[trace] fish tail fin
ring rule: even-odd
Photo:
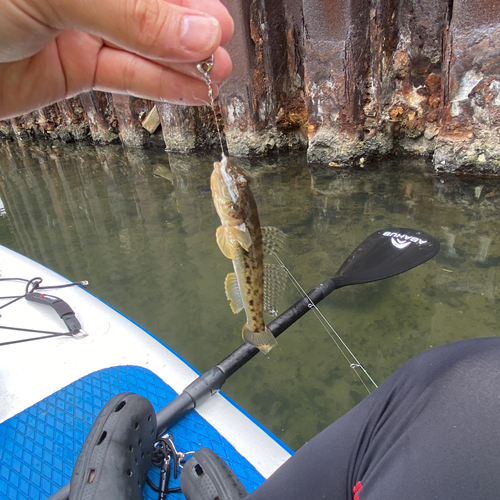
[[[258,348],[263,354],[267,354],[271,349],[277,345],[276,339],[269,329],[266,327],[264,331],[258,332],[253,331],[245,324],[242,334],[244,341]]]

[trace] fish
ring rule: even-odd
[[[264,254],[277,253],[283,245],[285,234],[276,227],[261,227],[255,200],[250,187],[250,181],[233,159],[224,156],[220,162],[215,162],[211,178],[211,188],[214,205],[221,222],[216,232],[216,241],[223,254],[233,262],[234,273],[229,273],[225,280],[225,291],[233,313],[237,314],[244,309],[246,314],[246,322],[242,331],[244,341],[258,347],[265,355],[278,344],[276,339],[265,323],[263,315],[264,310],[274,315],[278,314],[276,304],[279,293],[283,288],[286,277],[280,267],[273,264],[264,264]]]

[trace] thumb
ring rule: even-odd
[[[98,36],[129,51],[157,61],[174,62],[193,62],[201,60],[213,53],[220,44],[224,34],[221,25],[232,25],[229,15],[220,2],[212,0],[85,0],[48,0],[41,2],[30,0],[33,4],[33,8],[39,11],[37,16],[42,22],[55,29],[75,29]],[[212,15],[205,13],[207,4],[210,8]]]

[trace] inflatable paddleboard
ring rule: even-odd
[[[48,498],[69,482],[77,458],[86,437],[99,412],[112,397],[122,392],[132,392],[148,398],[157,412],[171,401],[200,374],[164,344],[133,322],[79,286],[69,286],[69,281],[41,265],[0,245],[0,498],[35,500]],[[293,452],[224,395],[218,392],[168,429],[178,450],[185,453],[208,447],[221,456],[234,471],[249,493],[253,491],[283,463]],[[159,495],[146,485],[144,489],[144,498],[157,499]],[[158,469],[151,467],[150,477],[155,484],[159,476]],[[167,498],[183,499],[182,493],[171,493]],[[172,479],[169,487],[179,486],[179,480]]]

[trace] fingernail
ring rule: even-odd
[[[215,18],[207,16],[189,15],[185,15],[182,20],[181,29],[181,43],[183,48],[190,51],[201,52],[209,49],[212,47],[219,35],[220,29],[219,23]]]

